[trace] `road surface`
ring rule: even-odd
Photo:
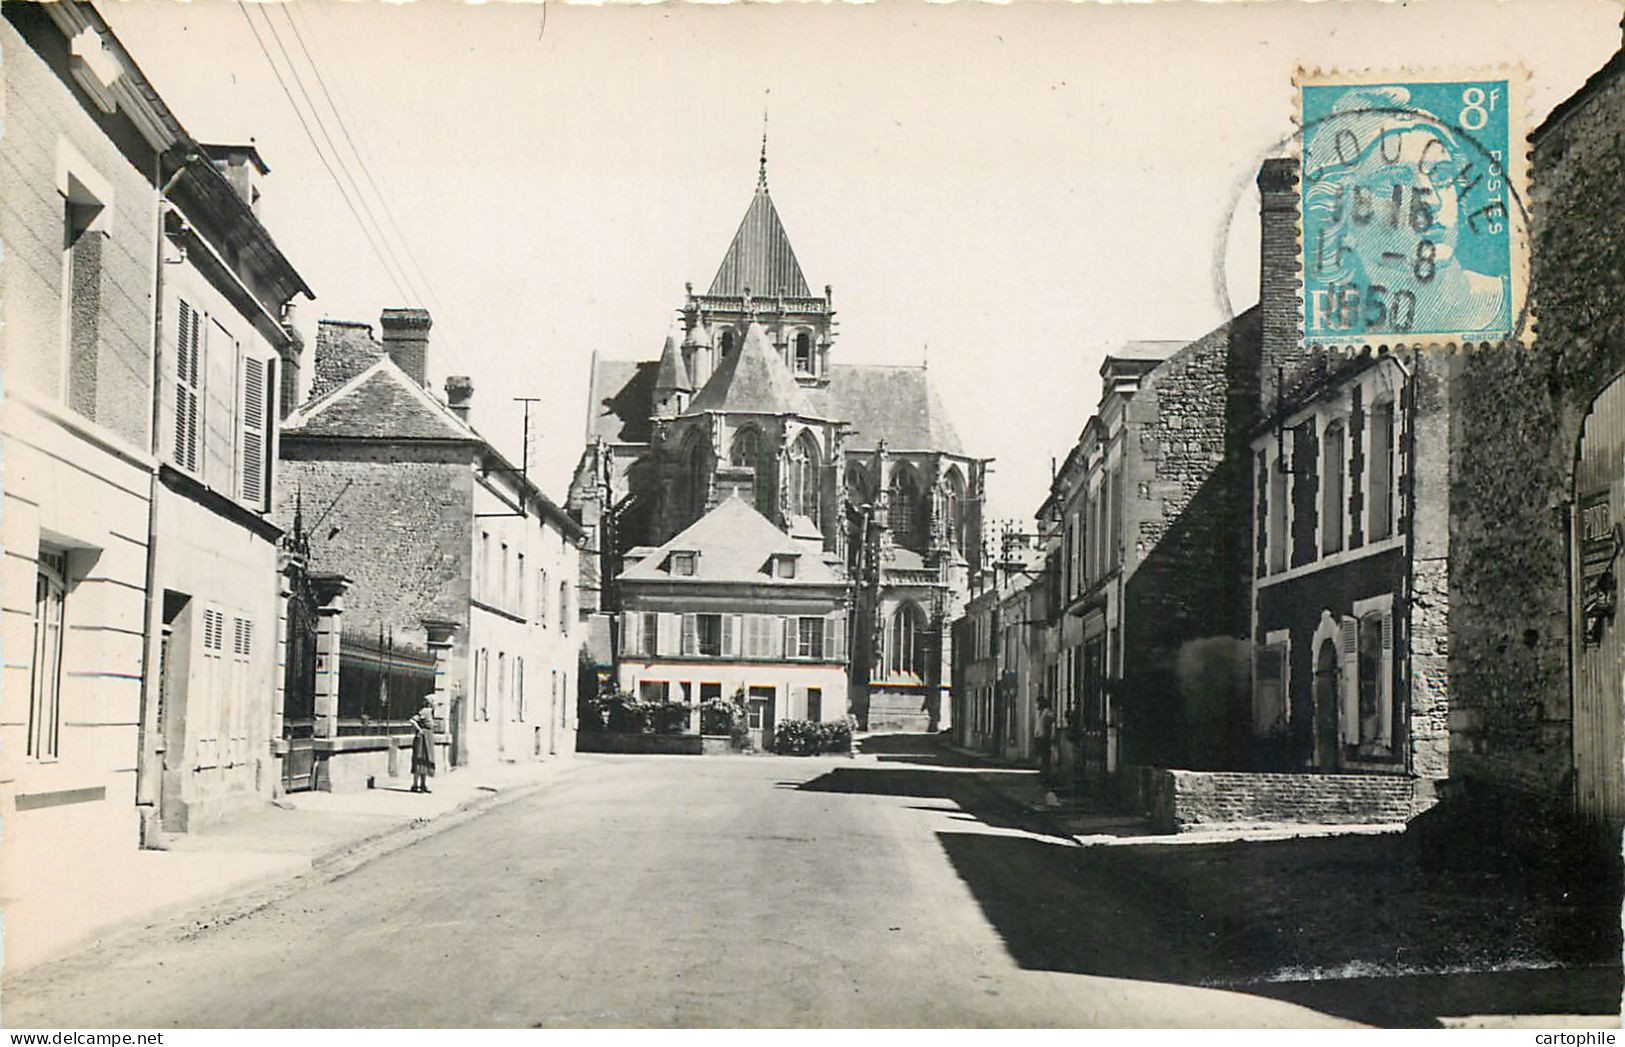
[[[3,1020],[8,1027],[700,1026],[1232,1026],[1346,1024],[1293,1003],[1188,985],[1202,965],[1198,947],[1144,897],[1070,876],[1073,848],[930,747],[897,745],[892,754],[853,759],[766,757],[588,757],[542,790],[329,880],[313,883],[248,916],[183,937],[111,944],[25,973],[6,987]]]

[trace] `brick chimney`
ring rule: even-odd
[[[385,351],[393,362],[421,386],[427,386],[426,373],[430,330],[433,323],[427,310],[416,308],[397,308],[383,310],[380,320],[382,343]]]
[[[445,385],[445,390],[448,406],[464,423],[470,423],[471,403],[474,392],[474,388],[470,375],[454,375],[447,378]]]
[[[1277,373],[1284,375],[1283,387],[1289,394],[1307,370],[1308,355],[1301,344],[1302,320],[1300,259],[1297,238],[1298,202],[1298,160],[1290,158],[1265,159],[1256,177],[1260,196],[1261,281],[1259,310],[1261,315],[1260,408],[1267,414],[1277,405]]]

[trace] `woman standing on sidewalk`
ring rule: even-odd
[[[435,774],[434,748],[435,744],[434,729],[434,712],[432,704],[427,699],[417,714],[411,721],[414,731],[412,755],[413,792],[430,793],[426,779]]]

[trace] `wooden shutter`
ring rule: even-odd
[[[681,626],[681,615],[674,613],[661,613],[657,620],[657,634],[656,653],[663,656],[669,656],[677,653]]]
[[[245,354],[242,359],[240,383],[242,392],[240,402],[239,467],[241,500],[255,509],[263,510],[265,506],[268,453],[267,440],[269,433],[269,366],[266,360]]]
[[[822,654],[824,659],[831,660],[839,657],[836,653],[839,633],[838,619],[836,615],[831,614],[824,617],[822,621]]]
[[[845,662],[846,652],[847,616],[846,611],[837,611],[830,616],[833,628],[833,645],[826,645],[826,658]]]
[[[200,316],[185,300],[178,299],[178,324],[176,346],[176,391],[174,411],[175,428],[172,459],[179,468],[195,474],[198,470],[201,365],[199,348]]]
[[[250,673],[253,642],[253,623],[249,618],[233,617],[232,685],[230,689],[230,707],[226,718],[229,725],[228,748],[228,761],[232,764],[246,763],[248,759],[248,708],[250,700]]]
[[[783,658],[790,659],[803,657],[799,647],[799,619],[793,616],[787,616],[781,619],[780,639],[783,645]]]
[[[622,629],[621,646],[623,655],[642,653],[641,622],[641,613],[632,611],[622,611]]]
[[[195,764],[199,767],[214,767],[220,762],[220,715],[221,695],[226,682],[224,660],[224,614],[218,610],[206,607],[203,614],[202,647],[202,670],[197,702],[194,708]]]
[[[742,645],[742,636],[744,625],[744,615],[722,615],[722,633],[723,655],[729,657],[739,657]]]
[[[1391,610],[1383,613],[1381,621],[1379,666],[1382,677],[1377,688],[1378,702],[1379,731],[1382,744],[1390,747],[1394,746],[1393,727],[1393,677],[1394,655],[1393,615]]]
[[[1339,740],[1346,744],[1358,744],[1360,733],[1358,651],[1359,622],[1357,618],[1351,616],[1340,620],[1340,678],[1341,706],[1338,728]]]
[[[697,616],[691,613],[681,615],[681,654],[685,656],[693,656],[698,653],[697,636]]]

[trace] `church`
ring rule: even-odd
[[[764,142],[758,186],[706,292],[690,285],[656,360],[592,360],[586,446],[572,480],[568,505],[589,535],[580,592],[592,659],[611,675],[626,651],[619,580],[628,569],[710,514],[741,501],[844,582],[847,710],[867,730],[935,730],[948,726],[951,651],[949,626],[968,600],[968,580],[980,567],[986,460],[967,453],[929,379],[927,367],[836,363],[838,328],[830,285],[817,294],[808,283],[769,193]],[[772,602],[771,587],[762,586],[761,601]]]

